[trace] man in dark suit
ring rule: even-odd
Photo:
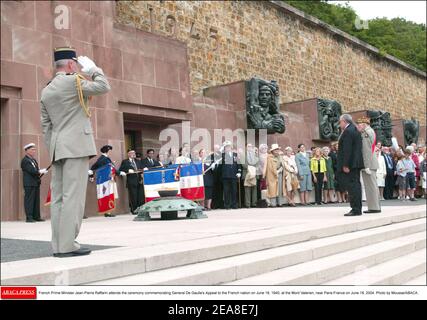
[[[137,172],[142,169],[142,165],[140,161],[136,160],[136,154],[134,150],[128,150],[128,159],[122,160],[119,170],[121,176],[126,176],[126,186],[128,190],[129,200],[129,204],[130,210],[132,214],[136,214],[135,210],[144,203],[144,197],[142,181],[141,173]]]
[[[21,162],[21,168],[23,172],[24,200],[24,204],[26,215],[26,222],[44,221],[40,216],[40,192],[41,176],[47,173],[49,171],[46,169],[40,169],[37,162],[35,158],[36,148],[34,143],[31,143],[24,146],[25,156]]]
[[[99,150],[101,151],[101,155],[92,166],[91,166],[89,171],[88,171],[90,183],[94,181],[94,171],[95,171],[104,166],[110,164],[114,167],[114,165],[110,157],[109,152],[114,148],[110,145],[105,145]],[[105,213],[104,216],[107,217],[115,217],[115,215],[111,213]]]
[[[360,178],[360,170],[364,168],[362,149],[362,138],[354,124],[351,115],[347,114],[343,114],[340,118],[339,123],[342,132],[339,139],[337,159],[337,178],[340,184],[348,191],[350,204],[352,210],[344,216],[357,216],[362,214],[362,196]]]
[[[224,151],[222,154],[222,162],[220,166],[220,170],[222,174],[222,180],[224,196],[224,205],[225,209],[238,209],[237,196],[237,191],[238,193],[237,184],[239,178],[240,180],[242,169],[241,164],[238,163],[238,154],[232,151],[232,146],[231,142],[227,141],[224,144]]]
[[[214,180],[213,185],[213,193],[212,208],[215,209],[224,209],[223,190],[222,179],[221,166],[215,166],[214,170],[212,168]],[[214,148],[213,158],[214,162],[218,163],[222,158],[222,154],[220,145],[215,145]]]
[[[143,159],[141,164],[143,169],[148,168],[157,167],[162,165],[155,159],[154,158],[154,149],[148,149],[147,152],[147,157]]]
[[[396,165],[390,153],[390,151],[389,147],[382,146],[382,154],[383,154],[386,165],[386,174],[385,183],[384,194],[384,198],[388,200],[393,198],[393,193],[395,185],[395,177]]]

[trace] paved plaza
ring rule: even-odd
[[[161,221],[155,214],[152,221],[133,221],[134,215],[119,215],[114,218],[96,217],[84,220],[78,241],[95,249],[90,256],[66,258],[55,258],[50,255],[50,221],[29,224],[22,222],[1,222],[2,254],[2,283],[24,283],[29,280],[47,284],[56,279],[52,274],[61,270],[70,271],[70,284],[87,283],[117,278],[138,273],[164,269],[195,263],[259,252],[277,247],[301,243],[311,240],[344,235],[379,227],[385,228],[392,224],[407,223],[416,223],[418,227],[425,225],[425,199],[414,202],[402,202],[395,200],[383,202],[383,213],[349,217],[342,216],[349,210],[347,205],[331,205],[300,207],[262,208],[209,211],[207,219],[192,220],[184,219],[185,213],[180,214],[181,218],[177,220]],[[39,251],[39,257],[32,252],[32,247]],[[104,270],[104,274],[100,275],[98,270]],[[418,229],[412,232],[424,230]]]

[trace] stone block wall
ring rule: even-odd
[[[1,220],[24,219],[22,172],[19,164],[24,154],[22,146],[30,142],[36,143],[38,148],[37,159],[41,167],[47,167],[50,163],[41,131],[39,102],[41,90],[53,76],[53,51],[55,47],[72,46],[77,50],[77,54],[89,56],[103,69],[113,89],[107,95],[95,97],[90,102],[92,116],[91,120],[98,149],[105,144],[113,145],[112,158],[118,166],[125,156],[124,131],[129,123],[125,122],[125,114],[137,120],[137,126],[144,138],[143,153],[147,148],[155,146],[160,126],[191,119],[192,101],[191,97],[186,43],[119,24],[115,21],[116,1],[1,1],[1,192]],[[89,215],[97,215],[96,184],[89,184],[85,211]],[[116,212],[123,213],[128,212],[127,194],[122,178],[118,178],[119,198]],[[45,200],[51,178],[51,173],[43,177],[41,188],[41,204]],[[61,29],[55,24],[61,13],[68,17],[69,25]],[[49,218],[49,208],[42,205],[42,216]]]
[[[342,32],[332,32],[304,17],[295,14],[279,1],[117,1],[117,20],[144,30],[181,40],[188,45],[191,85],[193,94],[200,94],[204,88],[249,79],[256,75],[267,80],[276,79],[280,87],[282,103],[304,100],[316,97],[337,100],[343,107],[343,112],[371,109],[377,109],[389,111],[393,118],[409,118],[415,116],[422,124],[426,124],[426,73],[407,68],[404,63],[396,63],[397,59],[378,56],[370,45],[360,45],[361,41],[349,41],[350,36],[341,36]]]

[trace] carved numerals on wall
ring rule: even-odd
[[[165,30],[168,36],[177,37],[179,25],[177,20],[174,15],[169,14],[165,17],[164,25]],[[209,45],[210,51],[215,51],[219,48],[220,42],[219,40],[218,29],[214,27],[209,27],[207,34],[207,38]],[[188,36],[192,39],[199,40],[203,38],[202,32],[197,26],[196,22],[192,21],[190,26],[188,30]],[[150,31],[153,32],[156,30],[154,23],[153,14],[154,8],[149,7],[150,13]]]

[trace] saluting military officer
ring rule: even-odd
[[[377,157],[375,153],[376,139],[375,131],[370,126],[370,119],[366,117],[363,117],[356,120],[357,127],[362,137],[362,151],[364,166],[366,168],[361,170],[364,185],[368,210],[364,211],[364,213],[379,213],[381,212],[379,192],[376,175],[376,171],[378,170],[379,166]]]
[[[84,56],[76,57],[76,51],[72,48],[56,48],[54,54],[56,75],[42,91],[41,96],[41,123],[53,168],[51,187],[52,192],[51,211],[52,243],[54,257],[66,257],[90,254],[90,249],[82,248],[75,240],[78,235],[84,213],[87,184],[87,174],[89,167],[89,158],[96,156],[96,150],[88,105],[89,96],[104,94],[110,90],[110,86],[102,70],[96,66],[92,60]],[[78,63],[82,66],[81,71],[89,76],[93,81],[87,80],[78,73]]]

